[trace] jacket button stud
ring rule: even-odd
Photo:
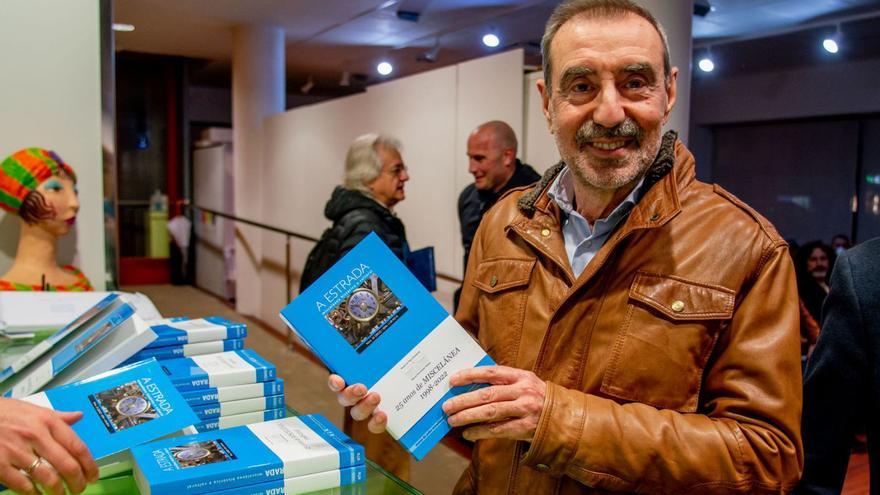
[[[550,468],[548,465],[544,464],[537,464],[536,467],[537,470],[541,472],[546,472],[550,470]]]
[[[675,312],[680,312],[684,309],[685,305],[683,301],[679,300],[675,300],[671,305],[671,309]]]
[[[660,217],[661,216],[657,213],[655,213],[650,217],[650,221],[657,221]]]
[[[545,228],[541,230],[541,234],[543,237],[547,237],[551,234],[550,230]]]
[[[497,284],[498,280],[497,276],[493,275],[491,278],[490,282],[490,286],[494,288]]]

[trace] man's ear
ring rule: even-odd
[[[511,148],[503,149],[502,155],[505,166],[510,166],[512,169],[515,165],[516,159],[516,150]]]
[[[550,92],[548,87],[547,87],[543,78],[536,80],[536,86],[541,96],[542,100],[542,111],[544,115],[547,122],[548,127],[551,133],[553,133],[553,127],[551,123],[550,98]]]
[[[666,87],[667,99],[667,104],[663,121],[664,125],[667,122],[676,102],[677,96],[677,76],[679,71],[677,67],[672,67],[669,76],[669,81]]]

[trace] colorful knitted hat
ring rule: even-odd
[[[67,164],[54,152],[40,148],[27,148],[18,151],[3,160],[0,164],[0,207],[12,213],[18,213],[24,199],[30,191],[35,189],[51,176],[65,174],[76,182],[76,177],[71,167]]]

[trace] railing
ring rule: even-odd
[[[318,243],[319,239],[255,221],[241,218],[230,214],[203,207],[196,205],[187,205],[192,209],[211,214],[212,215],[272,232],[285,236],[285,269],[286,291],[286,300],[290,301],[293,297],[292,290],[290,243],[292,238]],[[459,284],[461,284],[461,279],[445,274],[437,272],[436,276],[440,279]]]

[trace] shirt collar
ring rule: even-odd
[[[549,198],[553,200],[565,214],[567,216],[574,213],[580,216],[573,207],[574,199],[574,178],[572,173],[568,166],[565,166],[556,177],[549,188],[547,193]],[[641,191],[645,183],[645,177],[643,176],[627,197],[605,218],[597,220],[597,223],[606,220],[619,217],[622,213],[628,213],[641,197],[645,191]]]

